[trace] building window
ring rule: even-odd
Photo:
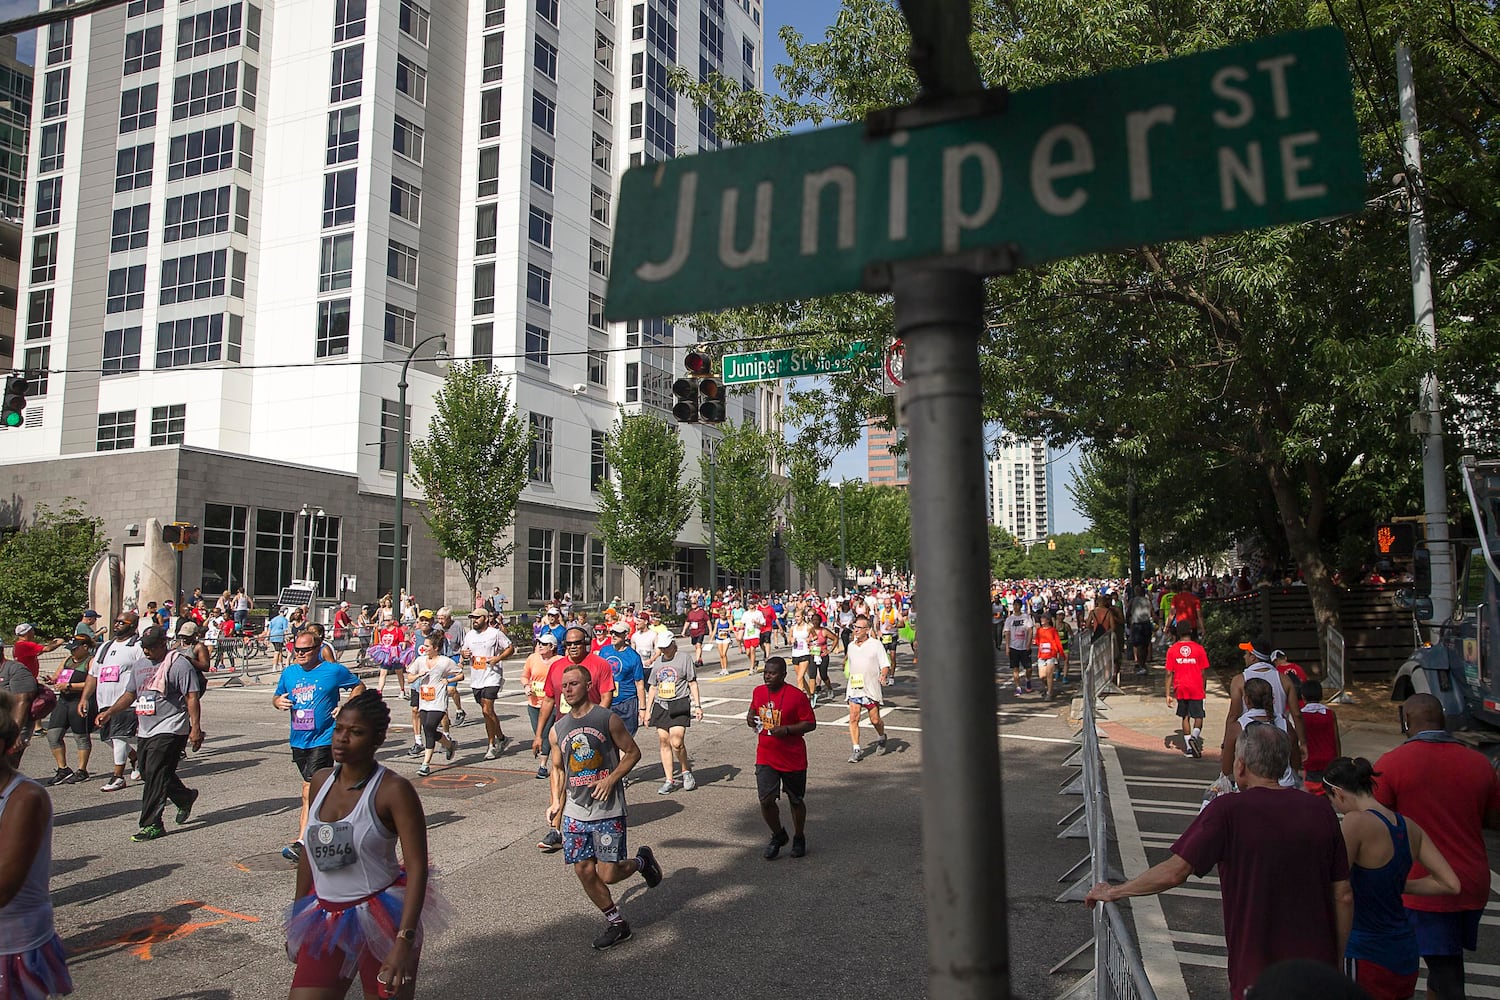
[[[33,285],[56,280],[59,237],[57,233],[50,233],[34,237],[30,280]]]
[[[175,78],[174,82],[172,120],[177,121],[233,107],[236,103],[239,79],[239,62],[232,62]]]
[[[493,323],[483,323],[474,325],[472,333],[472,353],[474,362],[482,366],[485,371],[491,371],[493,362]]]
[[[376,592],[383,595],[397,592],[393,583],[395,544],[395,532],[393,523],[386,522],[381,524],[378,531]],[[410,572],[411,565],[410,550],[411,526],[408,522],[403,524],[402,541],[402,554],[403,578],[400,589],[405,590],[409,589]]]
[[[242,95],[242,107],[252,111],[255,111],[258,85],[258,71],[254,66],[247,64],[244,67]]]
[[[611,199],[609,191],[597,185],[591,185],[591,217],[596,221],[608,226],[611,218]]]
[[[140,367],[141,341],[141,327],[136,326],[117,330],[105,330],[104,337],[102,363],[102,373],[106,375],[121,374],[139,371]]]
[[[430,14],[414,0],[401,0],[399,12],[399,26],[402,31],[425,47],[428,43],[430,24]]]
[[[644,134],[644,103],[638,101],[631,104],[629,135],[631,139],[641,139]]]
[[[416,186],[398,178],[392,178],[390,205],[391,213],[415,225],[420,225],[421,209],[421,190]]]
[[[96,451],[100,452],[133,449],[134,443],[136,414],[134,410],[99,413],[97,426]]]
[[[612,171],[612,144],[609,139],[596,132],[593,135],[593,148],[592,157],[594,165],[605,172]]]
[[[387,273],[389,277],[415,288],[418,283],[418,250],[391,239],[388,243],[388,254]]]
[[[150,212],[150,203],[115,209],[112,218],[111,252],[120,252],[147,246],[149,238]]]
[[[151,186],[154,157],[154,144],[146,144],[117,151],[117,161],[115,183],[115,192],[125,192],[140,188],[145,188]]]
[[[72,19],[52,24],[48,27],[46,65],[50,66],[70,61],[72,53],[73,31]]]
[[[345,299],[317,302],[317,313],[316,356],[320,358],[347,355],[349,348],[349,339],[351,300]]]
[[[531,481],[541,483],[552,483],[552,445],[553,423],[552,417],[532,412],[529,416],[529,422],[533,433],[533,437],[528,457],[528,477]]]
[[[553,226],[553,217],[550,213],[536,206],[531,206],[529,215],[528,234],[530,241],[549,250],[552,248]]]
[[[39,181],[36,187],[36,209],[34,226],[38,228],[58,225],[60,221],[61,201],[61,178],[50,178]]]
[[[492,315],[494,311],[495,301],[495,277],[496,269],[493,263],[477,264],[474,271],[473,315],[478,316]]]
[[[222,50],[240,43],[242,8],[240,2],[179,19],[175,58],[182,60]]]
[[[480,139],[497,138],[501,134],[502,91],[498,88],[494,88],[482,92],[480,108]]]
[[[591,329],[602,331],[606,330],[606,323],[604,317],[604,296],[591,291],[589,295],[589,305],[588,324]]]
[[[527,595],[529,601],[545,601],[551,599],[553,590],[552,582],[553,556],[553,531],[549,529],[530,528],[528,532],[527,562],[528,566],[528,582]]]
[[[24,354],[23,366],[27,375],[29,396],[40,397],[47,395],[50,375],[50,344],[27,348]]]
[[[591,536],[589,540],[589,583],[588,600],[602,602],[605,591],[605,549],[602,540]],[[601,4],[606,0],[600,0]]]
[[[583,595],[587,534],[561,531],[558,533],[559,549],[557,588],[582,600]]]
[[[548,192],[553,192],[555,163],[553,157],[539,150],[533,149],[531,154],[530,179],[532,184]]]
[[[404,56],[398,55],[396,70],[396,89],[419,105],[425,105],[427,85],[427,74],[424,68]]]
[[[745,67],[747,73],[753,73],[755,65],[756,47],[753,41],[747,36],[742,39],[742,56]]]
[[[202,584],[206,592],[211,593],[236,590],[245,583],[244,570],[247,552],[248,507],[209,503],[205,507],[201,533],[202,569]]]
[[[238,169],[248,173],[252,172],[253,164],[254,130],[250,125],[241,124],[239,128],[240,146]]]
[[[477,197],[490,197],[498,194],[499,161],[499,146],[492,146],[479,149]]]
[[[358,156],[360,119],[360,109],[355,107],[330,110],[328,117],[326,164],[331,165],[356,160]]]
[[[558,26],[559,5],[558,0],[536,0],[536,11],[541,18],[555,27]]]
[[[107,314],[111,314],[144,308],[145,264],[133,266],[111,270],[108,275]]]
[[[161,369],[199,364],[220,360],[224,358],[223,314],[215,314],[163,322],[159,324],[154,367]],[[238,346],[232,343],[228,361],[238,361]]]
[[[503,26],[505,19],[506,0],[485,0],[485,22],[484,27],[488,29]]]
[[[335,103],[358,98],[362,93],[363,51],[362,43],[333,51],[330,84],[330,102]]]
[[[399,411],[397,401],[382,399],[379,447],[379,468],[383,471],[396,472],[398,435],[402,432],[402,423],[409,439],[411,423],[411,405],[406,406],[403,417],[398,418]],[[409,454],[405,463],[409,469]]]
[[[39,173],[46,173],[61,170],[64,163],[64,152],[66,132],[66,121],[43,126],[41,133],[38,166]]]
[[[614,56],[615,46],[613,40],[602,32],[596,31],[596,44],[595,59],[596,63],[612,73],[614,66]]]
[[[119,129],[121,135],[155,126],[157,115],[158,84],[153,83],[123,91],[121,95]]]
[[[544,306],[550,306],[551,288],[551,273],[546,270],[535,265],[528,265],[527,286],[527,298],[531,301]]]
[[[163,305],[197,300],[225,294],[226,266],[226,250],[208,251],[162,261],[160,301]]]
[[[276,595],[294,579],[293,563],[295,552],[295,532],[297,515],[293,512],[261,508],[256,510],[254,588],[257,594]]]
[[[43,339],[50,336],[55,299],[55,290],[51,288],[33,290],[29,293],[27,318],[26,341]]]
[[[632,55],[631,66],[631,77],[630,86],[633,91],[643,89],[645,82],[645,53],[637,52]]]
[[[303,561],[317,585],[319,596],[336,599],[338,595],[340,535],[341,521],[339,517],[314,515],[301,520],[304,528],[301,532]]]
[[[365,31],[366,19],[366,0],[336,0],[333,39],[336,43],[363,36]]]
[[[350,287],[352,283],[353,257],[353,233],[322,237],[320,253],[320,270],[319,293],[327,292]]]
[[[590,251],[589,266],[591,271],[602,276],[609,276],[610,249],[608,245],[597,239],[590,238]]]
[[[168,406],[152,407],[149,444],[155,446],[182,444],[185,437],[185,404],[173,404]]]
[[[213,173],[233,166],[234,146],[234,125],[228,124],[171,138],[169,154],[169,180],[176,180]]]
[[[594,101],[593,105],[595,114],[607,122],[612,121],[613,107],[613,96],[611,91],[600,82],[594,81]]]
[[[396,115],[394,122],[393,143],[394,151],[419,164],[423,161],[424,129]]]
[[[125,40],[125,53],[123,75],[127,76],[160,66],[163,28],[158,25],[127,34]]]
[[[497,206],[493,204],[484,204],[476,207],[475,246],[475,256],[484,256],[496,254],[497,249]]]
[[[607,387],[608,359],[606,353],[601,350],[589,350],[587,356],[587,362],[588,380],[590,384],[602,387]]]
[[[538,325],[527,323],[524,327],[524,342],[525,354],[527,362],[544,366],[548,366],[550,362],[550,331]]]
[[[612,23],[614,22],[615,5],[614,0],[596,0],[596,12]]]
[[[230,296],[244,300],[245,294],[245,285],[247,265],[247,255],[244,251],[232,250],[231,255],[230,284]]]
[[[43,89],[44,93],[42,119],[46,120],[66,116],[68,107],[70,68],[65,66],[57,70],[45,72]]]
[[[556,103],[539,92],[533,92],[532,122],[547,135],[555,135],[556,117]]]
[[[625,402],[630,403],[639,402],[640,398],[639,380],[640,376],[640,364],[635,362],[625,364]]]
[[[408,349],[416,345],[417,314],[413,311],[388,303],[385,308],[385,341]]]
[[[227,231],[229,222],[230,187],[225,186],[168,198],[165,208],[164,241],[168,243]]]
[[[538,72],[550,80],[557,81],[557,48],[538,34],[534,39],[533,63]]]
[[[355,212],[357,177],[357,168],[351,168],[334,172],[325,175],[322,224],[323,228],[352,224],[355,220]]]
[[[504,32],[484,36],[482,55],[482,83],[488,83],[499,82],[503,76],[503,62]]]
[[[248,235],[249,231],[250,200],[250,191],[245,188],[235,188],[235,231],[243,235]]]
[[[591,431],[590,489],[597,493],[601,484],[609,478],[609,468],[605,453],[605,443],[607,436],[607,432],[595,429]]]

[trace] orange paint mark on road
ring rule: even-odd
[[[82,953],[119,945],[129,945],[128,951],[142,961],[152,961],[154,957],[153,947],[184,939],[205,928],[228,924],[236,920],[247,922],[259,922],[261,918],[212,907],[199,901],[182,900],[173,907],[194,908],[217,915],[219,919],[174,922],[160,915],[154,915],[149,923],[142,927],[80,949]]]

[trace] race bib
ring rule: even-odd
[[[1053,657],[1053,649],[1051,641],[1045,641],[1038,644],[1039,656],[1043,659],[1048,659]]]
[[[761,729],[767,731],[781,725],[781,712],[773,705],[767,704],[760,707],[758,711],[758,719]]]
[[[158,693],[154,692],[147,692],[139,695],[134,703],[134,711],[137,716],[154,716],[157,712]]]
[[[105,665],[100,668],[99,681],[110,683],[115,683],[119,681],[121,670],[119,665],[114,663]]]
[[[545,694],[545,680],[534,680],[531,684],[533,694],[538,697],[543,697]]]
[[[861,673],[850,674],[848,685],[848,694],[861,693],[864,687],[863,674]]]
[[[72,683],[72,677],[75,671],[71,669],[64,669],[59,671],[56,683],[60,686],[68,685]]]
[[[419,690],[419,696],[422,701],[434,701],[436,698],[437,687],[424,685]]]
[[[296,731],[313,731],[315,727],[315,714],[313,708],[293,708],[292,713],[291,730]]]
[[[671,679],[661,681],[658,685],[658,696],[664,700],[673,700],[676,696],[676,681]]]
[[[356,859],[352,824],[344,821],[330,823],[315,823],[310,827],[307,847],[311,852],[313,864],[320,870],[333,871],[352,864]]]

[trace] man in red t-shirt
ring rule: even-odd
[[[1322,782],[1322,773],[1333,760],[1342,755],[1341,741],[1336,717],[1332,709],[1323,704],[1323,692],[1321,682],[1310,679],[1303,682],[1302,691],[1304,701],[1301,710],[1306,748],[1304,759],[1304,789],[1314,794],[1327,795]]]
[[[1270,725],[1249,725],[1239,735],[1233,769],[1239,793],[1219,796],[1209,802],[1172,846],[1169,858],[1124,884],[1097,883],[1086,896],[1088,904],[1161,893],[1183,884],[1191,874],[1203,877],[1217,865],[1219,873],[1231,1000],[1240,1000],[1268,966],[1290,959],[1308,959],[1338,968],[1352,923],[1354,902],[1349,880],[1349,861],[1337,815],[1325,800],[1281,788],[1278,781],[1290,763],[1290,742],[1284,733]]]
[[[1411,737],[1405,743],[1381,756],[1376,765],[1375,797],[1379,802],[1417,822],[1459,877],[1460,892],[1453,896],[1403,896],[1427,971],[1429,995],[1443,1000],[1465,996],[1464,951],[1475,951],[1480,917],[1488,901],[1492,882],[1482,828],[1500,829],[1500,781],[1486,756],[1456,741],[1447,733],[1442,705],[1430,694],[1415,694],[1401,705]],[[1414,879],[1428,875],[1424,865],[1414,862],[1408,877]]]
[[[544,747],[542,733],[548,721],[560,716],[567,706],[561,697],[561,682],[563,671],[571,664],[580,664],[590,672],[591,680],[588,695],[589,700],[605,708],[610,706],[614,690],[613,669],[609,661],[590,651],[591,640],[587,631],[579,626],[567,628],[564,637],[565,654],[550,662],[539,709],[538,720],[532,747],[534,753],[540,753]]]
[[[773,861],[790,838],[792,857],[803,857],[807,851],[805,842],[807,754],[804,736],[816,728],[816,720],[808,698],[801,690],[785,684],[786,662],[782,656],[767,658],[764,669],[764,683],[754,690],[746,718],[746,725],[758,733],[755,770],[761,814],[773,834],[762,856]],[[789,839],[779,812],[779,796],[784,789],[790,803],[794,833]]]
[[[22,623],[15,628],[15,640],[12,646],[12,658],[21,663],[36,678],[39,674],[39,658],[42,654],[60,648],[65,641],[62,637],[45,644],[36,641],[35,627],[28,623]]]
[[[1191,627],[1179,621],[1172,628],[1176,638],[1165,652],[1165,668],[1168,676],[1165,687],[1167,707],[1172,707],[1175,698],[1177,715],[1181,721],[1184,743],[1183,755],[1193,757],[1202,757],[1201,731],[1205,718],[1206,683],[1203,676],[1210,664],[1205,648],[1191,639]]]
[[[1170,607],[1174,622],[1186,626],[1186,631],[1177,634],[1195,636],[1201,631],[1200,622],[1201,600],[1190,590],[1185,588],[1173,595]]]

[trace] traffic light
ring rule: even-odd
[[[712,378],[703,378],[698,381],[700,400],[698,408],[698,416],[701,421],[707,423],[721,423],[726,419],[727,411],[724,386],[719,380]]]
[[[725,390],[721,381],[712,377],[713,371],[713,361],[710,355],[702,351],[689,350],[683,360],[687,375],[674,381],[673,385],[674,403],[672,414],[681,423],[699,422],[714,423],[723,422],[727,414],[724,396]]]
[[[164,543],[184,547],[197,544],[199,540],[199,527],[189,523],[175,522],[162,526],[162,539]]]
[[[11,374],[6,379],[3,401],[3,416],[0,421],[7,428],[20,428],[24,422],[24,411],[27,401],[26,396],[28,388],[25,375]]]
[[[673,384],[674,404],[672,412],[677,421],[681,423],[697,422],[700,396],[698,379],[690,376],[676,379]]]

